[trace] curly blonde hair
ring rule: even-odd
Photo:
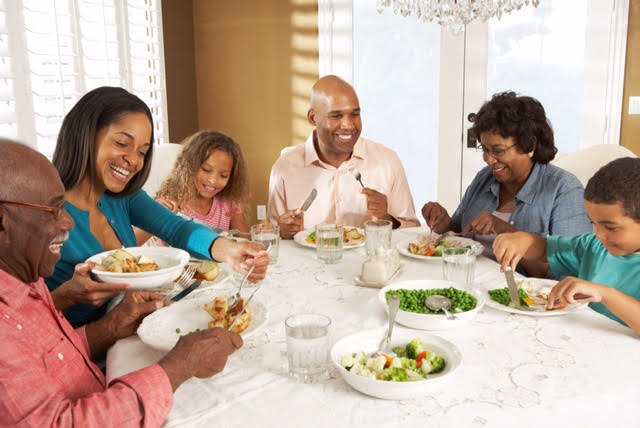
[[[246,163],[239,145],[230,137],[219,132],[211,131],[199,131],[180,142],[185,147],[177,160],[172,171],[154,197],[168,199],[180,203],[188,202],[198,197],[194,179],[201,166],[209,157],[213,151],[221,151],[233,156],[233,167],[227,185],[217,194],[216,198],[234,201],[243,205],[249,199],[249,187]]]

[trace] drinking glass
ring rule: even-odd
[[[331,325],[331,318],[318,314],[296,314],[288,317],[285,322],[289,376],[306,383],[310,383],[328,378],[328,369],[330,342],[329,330]]]
[[[474,250],[470,248],[446,248],[442,250],[443,274],[444,279],[460,285],[464,287],[468,287],[473,283],[476,258],[476,254]]]
[[[392,222],[388,220],[368,220],[364,222],[365,235],[366,239],[365,242],[367,256],[376,255],[378,248],[382,248],[386,250],[391,248],[392,228]]]
[[[316,225],[316,246],[318,259],[327,264],[336,263],[341,260],[343,249],[343,228],[341,225],[331,224]]]
[[[270,264],[277,264],[279,249],[280,231],[279,226],[268,223],[261,223],[251,226],[251,240],[262,245],[266,248],[269,243],[271,245],[268,252],[270,259]]]

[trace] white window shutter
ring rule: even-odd
[[[137,95],[147,103],[154,117],[154,132],[157,143],[166,141],[167,131],[166,96],[162,44],[160,0],[0,0],[0,135],[21,140],[39,150],[48,157],[52,156],[62,119],[82,95],[98,86],[120,86]]]

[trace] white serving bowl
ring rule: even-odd
[[[476,289],[467,289],[448,281],[442,280],[408,280],[404,281],[395,282],[381,289],[378,294],[379,301],[388,313],[388,305],[386,301],[386,295],[387,291],[397,289],[424,289],[445,288],[454,287],[472,294],[477,300],[477,304],[474,309],[464,312],[455,312],[456,320],[448,320],[444,314],[425,314],[410,312],[399,310],[396,317],[396,322],[411,328],[423,330],[445,330],[458,327],[469,323],[477,314],[485,302],[485,294]]]
[[[428,376],[428,378],[420,381],[402,382],[384,381],[368,378],[354,374],[342,367],[340,363],[342,356],[358,352],[370,353],[375,351],[381,339],[386,332],[386,328],[367,330],[346,336],[335,343],[331,350],[331,359],[333,364],[338,370],[346,382],[355,389],[365,394],[380,398],[393,400],[410,399],[428,395],[438,390],[443,384],[455,372],[462,362],[462,356],[458,348],[452,343],[438,336],[425,333],[400,330],[395,330],[391,342],[391,347],[404,346],[412,340],[418,338],[422,341],[426,349],[434,352],[445,359],[445,367],[442,372]]]
[[[126,273],[108,272],[95,267],[92,271],[93,275],[101,282],[110,283],[120,283],[129,284],[134,289],[147,289],[159,287],[168,282],[175,280],[182,272],[190,257],[186,251],[171,247],[132,247],[123,249],[137,258],[142,255],[147,256],[154,260],[158,265],[160,269],[155,271],[134,273]],[[87,259],[87,262],[91,261],[101,266],[103,259],[118,250],[110,250],[93,256]]]

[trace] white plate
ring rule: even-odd
[[[123,283],[131,285],[133,289],[143,289],[156,288],[161,285],[174,280],[182,273],[184,267],[188,261],[190,256],[186,251],[171,247],[132,247],[123,249],[134,256],[138,257],[142,255],[148,256],[158,264],[160,269],[155,271],[134,273],[125,273],[109,272],[99,269],[93,269],[92,273],[99,281],[107,283]],[[92,256],[86,260],[101,265],[103,259],[118,250],[111,250]]]
[[[396,245],[396,247],[400,254],[409,257],[422,260],[435,261],[440,261],[442,256],[424,256],[411,253],[408,249],[409,243],[418,243],[417,238],[418,234],[414,235],[414,236],[400,240]],[[448,242],[458,242],[464,246],[471,246],[476,254],[479,255],[483,253],[483,246],[481,243],[468,238],[453,236],[444,239]]]
[[[219,272],[217,277],[212,281],[201,281],[201,285],[190,293],[186,298],[190,298],[191,296],[215,286],[222,287],[219,284],[223,283],[226,279],[230,278],[230,268],[226,264],[218,263]],[[172,281],[156,289],[151,289],[151,291],[155,291],[163,295],[168,295],[182,291],[182,288],[178,289],[176,286],[176,282]],[[197,266],[200,262],[191,262],[188,264]]]
[[[361,280],[361,275],[359,275],[354,278],[354,282],[358,285],[373,288],[381,288],[387,285],[392,282],[395,277],[400,273],[404,265],[400,264],[394,273],[385,281],[380,283],[374,282],[369,282]]]
[[[523,315],[540,317],[559,316],[574,313],[583,309],[588,305],[585,303],[576,304],[561,310],[556,310],[546,311],[543,307],[537,308],[536,306],[536,310],[523,310],[504,305],[492,300],[491,299],[487,291],[485,294],[487,306],[501,311]],[[540,288],[546,286],[554,286],[558,281],[549,279],[531,278],[526,278],[526,281]],[[505,282],[497,282],[495,285],[490,287],[491,290],[501,288],[505,288]],[[522,281],[518,280],[518,284]]]
[[[375,351],[381,338],[386,333],[386,328],[381,329],[367,330],[344,337],[335,343],[331,350],[331,361],[340,373],[345,381],[355,389],[365,394],[380,398],[393,400],[412,399],[419,397],[423,397],[438,391],[457,369],[461,365],[462,357],[460,350],[452,343],[438,336],[425,333],[400,330],[396,330],[391,341],[391,347],[404,346],[412,340],[418,338],[422,341],[426,348],[445,358],[445,368],[441,373],[430,375],[424,380],[408,382],[401,382],[383,381],[364,377],[352,373],[341,366],[340,361],[344,355],[362,351],[366,353],[370,353]]]
[[[456,320],[448,320],[444,314],[426,314],[410,312],[399,310],[395,321],[408,327],[423,330],[445,330],[459,327],[469,323],[474,318],[485,303],[485,298],[483,293],[478,290],[474,289],[469,290],[444,280],[407,280],[393,283],[381,289],[378,294],[379,301],[388,313],[388,305],[386,301],[386,294],[388,290],[403,289],[407,289],[411,290],[420,289],[447,288],[452,287],[466,291],[476,297],[477,301],[476,307],[471,310],[463,312],[455,312]]]
[[[316,244],[310,243],[305,240],[312,232],[315,232],[315,228],[311,229],[304,230],[299,232],[294,235],[294,240],[297,244],[308,247],[316,248]],[[353,245],[349,244],[345,244],[343,247],[344,249],[348,249],[361,247],[365,245],[365,239],[361,242]],[[360,228],[356,228],[360,234],[364,235],[364,230]],[[343,226],[346,228],[355,228],[352,226]]]
[[[186,298],[154,312],[144,318],[137,331],[138,335],[143,342],[154,348],[167,351],[173,348],[180,336],[199,329],[206,330],[212,318],[202,307],[207,303],[212,302],[217,295],[230,293],[208,292],[190,299]],[[252,318],[249,327],[241,335],[245,338],[250,336],[266,324],[268,317],[267,309],[264,305],[254,299],[249,306]],[[180,333],[175,332],[179,327]]]

